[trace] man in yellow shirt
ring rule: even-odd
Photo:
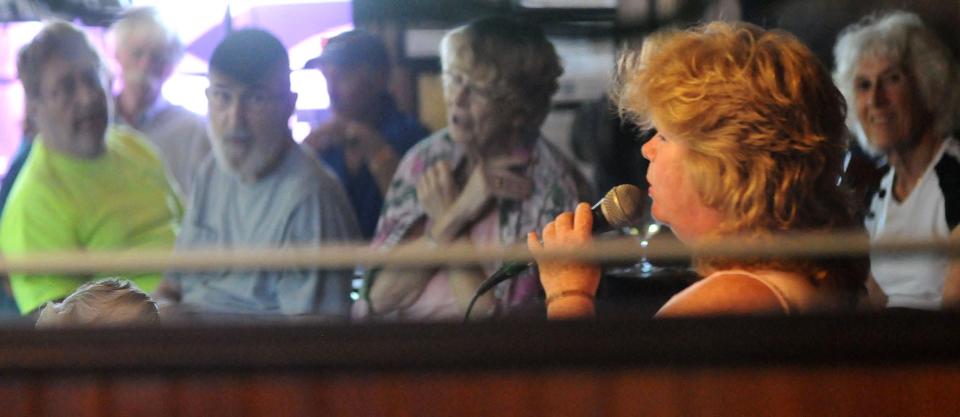
[[[0,223],[0,250],[8,254],[37,253],[66,250],[97,250],[171,247],[174,241],[175,226],[183,210],[153,149],[135,131],[111,126],[113,109],[108,94],[108,80],[103,62],[86,37],[77,27],[65,22],[54,22],[45,26],[18,57],[18,71],[39,130],[35,144],[15,184]],[[89,275],[29,275],[14,272],[11,276],[12,291],[22,314],[29,314],[48,301],[61,299],[73,292],[80,284],[94,277]],[[158,273],[136,275],[130,278],[145,291],[152,291],[161,280]]]

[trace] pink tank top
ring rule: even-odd
[[[416,301],[410,306],[402,310],[380,316],[386,320],[433,321],[453,321],[462,320],[463,316],[462,308],[458,304],[450,286],[446,270],[440,269],[431,278]],[[478,245],[498,244],[500,242],[498,222],[498,210],[490,210],[486,215],[472,226],[469,231],[469,239],[471,243]],[[364,319],[368,314],[366,302],[358,301],[352,310],[353,319]],[[484,273],[488,276],[496,270],[496,265],[483,265]]]

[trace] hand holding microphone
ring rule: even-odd
[[[643,216],[644,195],[635,185],[623,184],[613,188],[596,204],[592,208],[583,203],[577,207],[577,213],[562,213],[555,221],[547,225],[544,231],[544,245],[552,246],[556,244],[557,229],[556,223],[564,218],[564,227],[569,223],[571,227],[563,229],[564,240],[567,233],[576,233],[582,238],[575,244],[584,245],[590,241],[590,235],[602,233],[618,228],[632,226],[639,223]],[[498,284],[519,275],[535,263],[508,263],[480,284],[465,316],[468,320],[474,301],[482,294],[488,291]],[[548,284],[544,282],[543,286],[547,289],[548,305],[558,300],[558,297],[565,298],[571,297],[575,293],[550,292],[551,288],[547,288]],[[528,246],[535,254],[543,247],[533,231],[528,237]],[[592,298],[596,291],[596,284],[591,288],[581,289]],[[541,282],[545,274],[543,262],[540,266]],[[554,229],[547,237],[547,227]],[[548,277],[552,282],[558,281]],[[547,265],[548,273],[551,267]]]
[[[538,260],[541,282],[546,294],[547,314],[549,318],[563,318],[592,316],[594,312],[594,300],[600,278],[600,266],[577,262],[556,260],[542,261]],[[528,237],[528,246],[536,258],[546,248],[573,248],[588,245],[592,239],[594,216],[588,204],[580,203],[577,207],[575,213],[564,212],[543,229],[543,243],[538,238],[536,232],[529,232]]]

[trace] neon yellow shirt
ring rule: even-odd
[[[0,250],[7,254],[71,250],[106,250],[172,247],[183,209],[166,176],[163,165],[147,142],[136,131],[114,127],[107,132],[106,154],[94,159],[80,159],[46,148],[41,136],[35,144],[12,190],[0,223]],[[48,301],[62,298],[70,294],[81,284],[95,276],[29,275],[15,273],[10,276],[12,290],[20,311],[25,315]],[[144,291],[150,292],[159,284],[162,275],[156,272],[128,276]]]

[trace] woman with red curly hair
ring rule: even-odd
[[[647,39],[640,51],[626,52],[620,60],[616,99],[620,113],[633,122],[657,132],[642,148],[643,156],[651,162],[648,172],[653,217],[670,226],[683,243],[694,244],[728,238],[764,238],[779,233],[861,229],[848,206],[848,197],[838,185],[845,142],[845,102],[826,69],[805,45],[787,32],[763,29],[749,24],[716,22],[690,30],[663,32]],[[785,259],[757,256],[750,259],[696,258],[697,272],[706,277],[667,301],[657,315],[747,314],[758,313],[790,314],[854,308],[869,270],[867,259]],[[593,315],[593,299],[599,280],[599,269],[591,264],[540,261],[541,282],[546,290],[548,314],[551,318]],[[532,250],[588,243],[592,215],[584,203],[573,213],[563,213],[544,228],[542,244],[533,232],[527,241]]]

